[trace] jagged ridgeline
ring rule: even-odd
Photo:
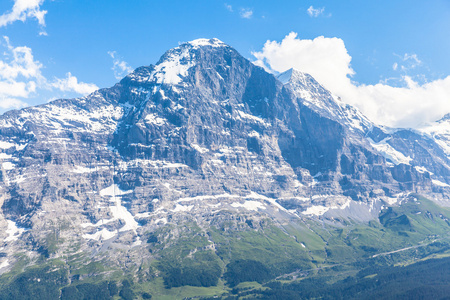
[[[237,51],[216,39],[198,39],[167,51],[155,65],[140,67],[112,87],[99,90],[83,98],[57,100],[44,105],[8,112],[0,117],[0,228],[0,299],[181,299],[193,297],[236,299],[242,297],[270,299],[388,297],[394,289],[397,296],[412,295],[434,298],[449,295],[448,277],[449,233],[450,151],[450,121],[447,117],[416,130],[387,128],[374,124],[358,111],[330,93],[309,75],[296,70],[289,70],[276,77],[242,57]],[[397,278],[400,285],[392,284],[388,278]],[[445,271],[428,276],[436,268]]]

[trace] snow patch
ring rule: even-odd
[[[111,199],[115,204],[115,206],[109,206],[110,210],[113,215],[114,219],[121,219],[125,221],[125,225],[118,231],[124,232],[123,231],[133,230],[136,234],[136,230],[139,226],[133,216],[121,203],[121,196],[132,193],[132,190],[124,191],[119,188],[115,183],[109,187],[100,191],[100,196],[107,196],[111,197]]]
[[[146,218],[150,217],[151,213],[149,212],[144,212],[146,213],[141,213],[135,214],[135,216],[133,217],[138,218]]]
[[[233,195],[226,193],[222,194],[216,195],[205,195],[193,197],[189,197],[181,198],[175,202],[182,202],[199,201],[203,201],[213,199],[239,198],[241,196],[237,195]]]
[[[313,206],[309,207],[306,211],[302,212],[305,215],[313,215],[320,216],[327,212],[328,210],[333,209],[338,209],[342,210],[348,208],[352,204],[352,200],[348,199],[345,203],[339,206],[335,205],[326,207],[321,205]]]
[[[435,174],[429,171],[424,167],[422,166],[415,166],[416,171],[418,171],[420,173],[424,173],[426,172],[430,174],[431,175]]]
[[[284,197],[279,198],[283,200],[288,199],[293,199],[298,200],[304,202],[308,202],[312,199],[308,197],[301,197],[297,196],[295,197],[286,197],[282,198]]]
[[[4,242],[9,242],[18,240],[21,235],[26,231],[28,231],[24,228],[19,228],[15,222],[10,220],[6,220],[7,222],[7,228],[6,232],[8,236],[4,240]]]
[[[108,196],[113,197],[120,196],[132,193],[133,192],[132,190],[124,191],[119,188],[118,185],[114,184],[100,191],[100,195],[103,196]]]
[[[201,38],[189,42],[187,43],[195,47],[196,48],[203,46],[219,47],[223,47],[227,45],[226,44],[216,38],[210,39]]]
[[[386,197],[382,199],[390,205],[394,205],[396,202],[397,204],[398,198]]]
[[[160,117],[153,113],[149,113],[145,118],[146,123],[148,124],[152,124],[157,126],[161,126],[165,124],[166,124],[166,119]]]
[[[10,261],[7,260],[3,261],[0,265],[0,269],[1,269],[5,268],[9,266],[9,262]]]
[[[132,245],[132,247],[139,246],[142,244],[142,240],[141,240],[138,238]]]
[[[11,170],[15,169],[15,165],[13,163],[9,162],[4,162],[2,165],[3,169],[6,170]]]
[[[329,207],[321,206],[322,205],[318,205],[316,206],[312,206],[306,209],[308,210],[301,212],[305,215],[314,215],[318,216],[322,215],[330,209]]]
[[[195,65],[191,56],[189,49],[183,49],[179,47],[169,51],[163,61],[155,66],[155,68],[150,77],[158,84],[178,84],[182,81],[182,77],[186,77],[190,68]]]
[[[377,143],[375,143],[372,139],[368,138],[369,141],[372,146],[373,147],[382,155],[396,165],[401,164],[401,163],[409,165],[411,160],[413,159],[408,156],[409,157],[407,157],[400,152],[395,149],[390,145],[386,142],[388,138],[381,141]]]
[[[81,166],[77,166],[71,171],[74,173],[80,174],[89,173],[95,172],[97,170],[94,168],[88,168]]]
[[[176,207],[172,210],[173,212],[190,211],[193,209],[194,205],[184,206],[185,205],[176,204]]]
[[[139,226],[138,222],[134,218],[132,214],[121,204],[121,197],[124,195],[129,194],[133,192],[132,190],[124,191],[119,188],[116,184],[114,184],[100,191],[100,195],[103,197],[110,197],[111,202],[114,202],[115,206],[108,206],[113,216],[113,218],[106,221],[109,222],[116,220],[122,220],[126,223],[123,227],[118,230],[118,232],[122,232],[132,230],[136,234],[136,230]],[[113,232],[106,230],[108,229],[104,228],[103,229],[93,234],[87,234],[83,235],[84,238],[89,239],[99,240],[100,238],[104,239],[108,239],[117,234],[114,230]],[[98,226],[98,223],[93,226]]]
[[[164,90],[160,89],[159,92],[161,95],[162,99],[168,99],[168,98],[165,94]]]
[[[202,147],[200,145],[193,143],[190,144],[192,148],[193,148],[199,152],[201,153],[205,153],[209,151],[209,149]]]
[[[432,182],[434,185],[444,187],[450,187],[450,185],[447,184],[438,180],[433,179]]]
[[[277,203],[275,199],[267,197],[263,195],[261,195],[255,192],[251,191],[252,192],[248,195],[244,197],[247,199],[259,199],[267,201],[277,208],[283,210],[281,211],[290,212],[287,210],[282,206],[278,203]]]
[[[246,201],[243,203],[235,202],[231,204],[231,206],[236,208],[241,207],[245,208],[247,210],[256,211],[259,209],[266,209],[266,208],[263,204],[258,201],[248,200],[250,201]]]
[[[0,148],[3,149],[9,149],[16,146],[15,145],[15,144],[3,141],[0,141]]]
[[[12,157],[13,156],[5,153],[0,153],[0,159],[11,159]]]
[[[161,219],[157,219],[153,222],[156,224],[163,223],[163,224],[167,224],[168,222],[167,218],[159,218]]]

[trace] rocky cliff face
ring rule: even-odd
[[[181,45],[165,53],[157,64],[138,68],[112,88],[99,90],[84,98],[54,101],[48,104],[9,112],[0,117],[0,157],[2,164],[0,181],[1,209],[0,219],[3,259],[0,272],[7,270],[14,261],[13,253],[24,248],[30,257],[43,253],[49,257],[57,257],[77,245],[80,250],[95,255],[109,249],[127,249],[137,254],[145,245],[141,241],[157,228],[191,219],[206,224],[238,211],[283,222],[292,218],[300,219],[314,216],[331,217],[336,210],[358,213],[352,218],[364,220],[376,216],[381,205],[395,202],[410,192],[420,192],[441,201],[448,199],[450,163],[448,156],[448,131],[435,131],[448,123],[445,119],[420,131],[384,128],[375,125],[354,108],[341,102],[310,76],[295,70],[289,70],[277,78],[254,65],[230,47],[215,39],[207,40],[202,39]],[[347,209],[359,204],[357,211]]]

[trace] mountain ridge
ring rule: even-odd
[[[125,272],[144,266],[160,270],[148,277],[187,271],[173,262],[197,268],[191,260],[197,252],[205,256],[199,262],[214,261],[213,275],[224,265],[240,259],[258,259],[241,250],[239,242],[247,237],[271,253],[279,251],[278,246],[266,246],[264,236],[281,241],[292,251],[277,263],[289,265],[289,259],[300,259],[299,267],[312,267],[318,256],[320,261],[328,259],[326,238],[317,225],[343,227],[349,224],[377,224],[377,229],[403,222],[414,225],[414,212],[390,214],[386,224],[377,221],[386,207],[396,207],[424,195],[442,205],[449,206],[450,162],[445,150],[446,141],[417,131],[405,129],[390,130],[373,124],[356,109],[339,100],[310,76],[294,70],[282,75],[282,81],[244,58],[234,49],[215,39],[199,39],[167,51],[155,65],[139,67],[111,88],[101,89],[80,99],[58,100],[43,105],[6,113],[0,117],[1,199],[0,227],[6,229],[0,234],[4,241],[1,250],[0,273],[12,270],[21,260],[13,254],[20,252],[33,264],[41,259],[58,260],[75,254]],[[276,273],[292,271],[289,267],[277,267],[264,249],[266,263]],[[424,239],[427,231],[417,227],[417,235]],[[433,207],[433,218],[439,218],[439,209]],[[164,261],[166,265],[157,265],[158,260]]]
[[[196,66],[190,65],[196,53],[204,48],[220,48],[229,55],[234,51],[233,55],[238,55],[240,60],[246,60],[238,54],[231,47],[227,46],[218,40],[213,40],[200,39],[180,45],[180,46],[170,50],[163,55],[156,66],[170,62],[184,60],[189,67],[188,70],[192,68],[191,72],[196,72],[193,79],[189,79],[188,83],[184,82],[185,75],[182,80],[179,76],[176,81],[172,81],[176,76],[172,74],[172,70],[166,66],[160,67],[159,71],[153,66],[145,67],[141,67],[123,79],[120,84],[134,84],[137,86],[131,88],[131,94],[127,95],[122,95],[123,91],[119,92],[117,88],[99,90],[88,97],[81,98],[80,100],[70,100],[74,108],[79,107],[81,110],[88,99],[96,105],[102,105],[101,102],[108,103],[109,99],[114,99],[112,103],[107,108],[112,110],[104,116],[97,112],[97,114],[106,121],[113,113],[114,117],[110,118],[108,122],[112,127],[121,118],[132,110],[137,111],[131,102],[133,98],[140,99],[137,95],[142,88],[142,84],[150,85],[153,90],[148,93],[146,89],[146,98],[151,94],[155,97],[155,101],[168,103],[173,106],[168,109],[165,107],[160,107],[159,112],[146,115],[146,119],[141,120],[135,118],[139,118],[134,114],[135,124],[126,123],[125,128],[126,133],[120,134],[121,129],[118,122],[114,133],[109,134],[116,134],[115,140],[117,144],[110,147],[119,147],[119,143],[124,143],[125,136],[132,137],[137,135],[141,136],[137,141],[127,141],[128,148],[138,146],[139,144],[144,145],[149,140],[143,142],[141,133],[139,127],[143,121],[149,123],[153,122],[152,126],[158,128],[167,120],[177,127],[177,123],[183,122],[186,114],[182,112],[187,110],[180,104],[184,99],[178,92],[175,86],[180,85],[186,87],[186,83],[195,86],[199,83],[199,78],[210,80],[207,83],[214,82],[215,88],[209,89],[201,89],[199,94],[199,90],[196,91],[196,97],[215,97],[218,92],[218,88],[221,84],[220,81],[224,81],[223,77],[219,74],[217,70],[210,71],[209,67],[202,66],[195,70]],[[297,99],[301,99],[301,103],[307,106],[320,115],[332,120],[337,121],[350,129],[350,131],[358,130],[366,136],[370,138],[368,141],[377,151],[381,151],[382,155],[392,160],[392,156],[386,155],[389,149],[393,150],[392,145],[387,144],[384,148],[372,139],[373,135],[373,128],[375,125],[371,123],[360,113],[355,109],[338,101],[334,96],[318,84],[313,78],[308,75],[302,75],[301,79],[297,76],[296,80],[291,80],[285,83]],[[257,103],[247,103],[249,111],[245,112],[240,110],[237,111],[237,118],[243,117],[254,121],[265,126],[264,123],[267,117],[274,119],[278,117],[270,114],[273,114],[269,108],[269,99],[265,97],[261,100],[257,100]],[[212,66],[229,68],[227,61],[222,59],[222,64],[214,63]],[[169,82],[164,82],[161,76],[162,72],[169,73]],[[147,109],[144,106],[149,102],[147,98],[137,104],[143,106],[139,111]],[[186,58],[185,48],[188,48],[194,52],[189,54],[190,60]],[[180,101],[175,104],[169,97],[180,97]],[[313,97],[303,93],[311,93],[311,89],[319,93]],[[198,152],[196,147],[185,147],[182,149],[190,148],[192,153]],[[272,75],[266,73],[259,69],[266,78],[272,77]],[[140,75],[144,69],[149,75],[146,77]],[[248,63],[246,68],[258,68]],[[236,97],[246,97],[245,91]],[[166,114],[165,118],[158,115],[161,111]],[[254,101],[254,95],[250,95],[249,101]],[[87,119],[81,116],[78,120],[79,122]],[[71,110],[71,115],[76,116],[75,110]],[[44,105],[37,108],[38,111],[47,106]],[[191,154],[191,160],[195,160],[195,154]],[[233,86],[226,86],[227,90],[233,89]],[[153,130],[150,133],[157,135],[157,131]],[[377,128],[377,132],[383,132],[381,128]],[[276,86],[275,81],[272,80],[272,86]],[[229,104],[226,109],[233,110]],[[210,55],[216,51],[212,51],[205,55]],[[225,76],[227,70],[221,70]],[[297,72],[291,70],[291,76]],[[296,106],[298,111],[298,103],[292,102]],[[179,53],[179,58],[172,53]],[[189,166],[196,166],[195,161]],[[205,62],[206,59],[201,58],[200,61]],[[57,101],[52,104],[65,102]],[[51,108],[57,110],[56,105]],[[186,75],[184,68],[182,74]],[[104,130],[104,128],[99,127],[99,130]],[[404,159],[399,161],[408,162]],[[206,71],[206,75],[201,73]],[[88,104],[87,108],[93,104]],[[180,64],[175,63],[176,67]],[[205,54],[196,54],[201,56]],[[117,106],[116,103],[122,103]],[[134,130],[135,133],[129,133]],[[303,83],[299,84],[303,79]],[[238,82],[235,86],[239,86]],[[399,154],[400,157],[404,154]],[[271,89],[277,89],[274,87]],[[270,125],[268,122],[266,125]]]

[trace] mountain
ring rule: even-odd
[[[211,296],[226,293],[242,282],[267,282],[285,274],[363,260],[421,243],[424,249],[438,237],[445,251],[448,216],[450,177],[448,117],[419,130],[385,128],[371,122],[356,109],[334,96],[309,75],[292,69],[276,77],[251,63],[232,48],[217,39],[198,39],[167,51],[156,64],[138,68],[111,88],[101,89],[83,98],[57,100],[44,105],[8,112],[0,117],[1,198],[0,233],[3,243],[0,249],[0,299],[44,298],[80,299],[92,292],[129,299],[150,297]],[[41,274],[47,274],[46,285],[39,285]],[[400,255],[392,260],[404,262],[406,258]],[[28,282],[26,289],[15,289],[24,282]]]

